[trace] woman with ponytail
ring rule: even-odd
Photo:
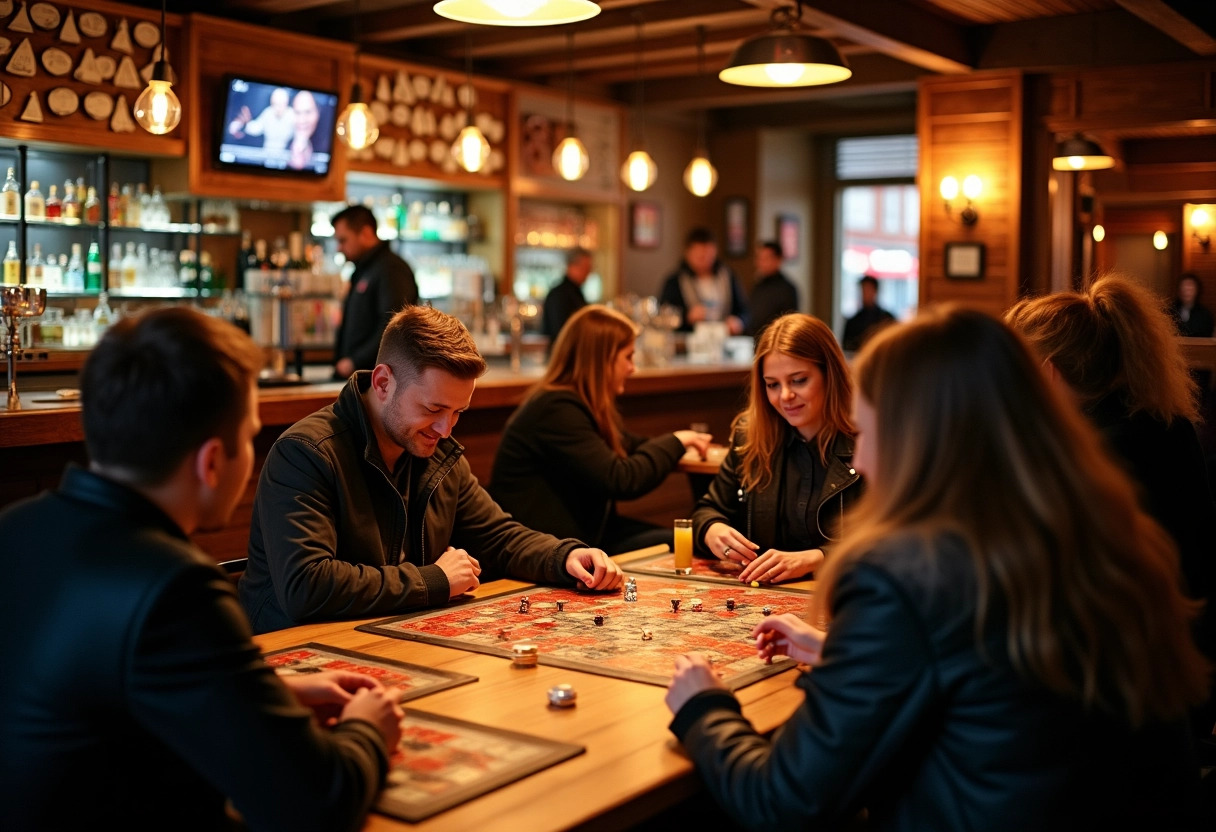
[[[856,467],[866,476],[867,490],[851,514],[848,530],[822,572],[807,622],[794,615],[764,617],[753,631],[762,659],[783,655],[815,666],[797,681],[806,699],[771,739],[757,734],[703,656],[679,657],[666,701],[675,715],[672,726],[716,799],[742,824],[753,829],[836,828],[865,810],[875,830],[1208,829],[1185,719],[1189,707],[1206,694],[1207,668],[1188,633],[1192,605],[1179,590],[1177,556],[1168,535],[1139,507],[1132,485],[1102,450],[1097,432],[1046,381],[1026,344],[1003,323],[979,312],[946,307],[875,335],[855,361]]]

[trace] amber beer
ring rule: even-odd
[[[674,524],[674,570],[677,575],[689,575],[692,571],[692,551],[693,547],[692,534],[692,519],[675,519]]]

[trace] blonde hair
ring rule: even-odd
[[[816,437],[820,457],[825,464],[838,435],[855,436],[856,432],[851,416],[853,384],[843,353],[829,327],[816,317],[799,313],[789,313],[778,318],[765,328],[756,346],[750,379],[747,407],[734,420],[731,432],[741,431],[745,437],[738,449],[741,459],[741,484],[745,490],[764,490],[772,480],[772,463],[786,435],[788,424],[769,402],[764,379],[764,361],[769,355],[780,354],[812,362],[821,370],[824,381],[824,402],[823,425]]]
[[[627,456],[621,441],[621,421],[615,405],[616,392],[611,385],[611,369],[618,353],[633,343],[638,333],[636,325],[625,315],[601,305],[590,305],[582,308],[569,318],[555,341],[546,371],[540,382],[529,391],[525,402],[544,391],[566,389],[575,392],[591,411],[600,434],[619,457]]]
[[[1131,414],[1142,411],[1167,424],[1177,417],[1196,422],[1199,418],[1195,383],[1190,376],[1184,356],[1175,339],[1174,326],[1161,303],[1151,292],[1123,277],[1108,273],[1093,280],[1080,292],[1064,292],[1020,301],[1007,312],[1006,320],[1020,332],[1042,359],[1049,360],[1087,407],[1111,392],[1122,391]]]
[[[840,574],[883,540],[903,535],[919,541],[931,560],[933,540],[954,534],[967,545],[978,579],[977,643],[991,615],[1004,625],[1006,649],[1016,671],[1060,695],[1081,702],[1086,708],[1123,717],[1133,725],[1184,716],[1188,706],[1207,697],[1207,666],[1189,635],[1194,605],[1181,594],[1177,553],[1170,536],[1140,509],[1131,483],[1101,449],[1099,437],[1086,420],[1048,385],[1027,345],[1004,324],[980,312],[948,306],[877,334],[854,362],[860,396],[875,409],[876,436],[862,435],[860,442],[876,442],[878,458],[856,512],[866,521],[845,524],[850,531],[824,569],[811,613],[824,616]]]

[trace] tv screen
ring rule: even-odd
[[[338,96],[335,92],[307,89],[231,76],[225,79],[217,161],[222,165],[262,171],[324,176],[328,173],[333,145]]]

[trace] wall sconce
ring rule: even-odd
[[[1190,225],[1192,229],[1192,236],[1205,251],[1209,249],[1211,242],[1211,234],[1210,229],[1212,225],[1211,215],[1206,207],[1195,207],[1192,211],[1190,217]],[[1200,233],[1206,229],[1207,233]]]
[[[972,226],[978,221],[978,214],[973,203],[978,197],[982,190],[982,180],[975,174],[964,177],[961,190],[966,202],[965,206],[958,214],[958,221],[965,226]],[[947,176],[942,179],[940,186],[940,192],[945,204],[945,209],[948,216],[954,217],[954,201],[959,195],[960,187],[957,179],[953,176]]]
[[[1169,243],[1168,236],[1163,230],[1158,230],[1154,232],[1152,239],[1152,244],[1155,249],[1159,251],[1163,251],[1167,248]]]

